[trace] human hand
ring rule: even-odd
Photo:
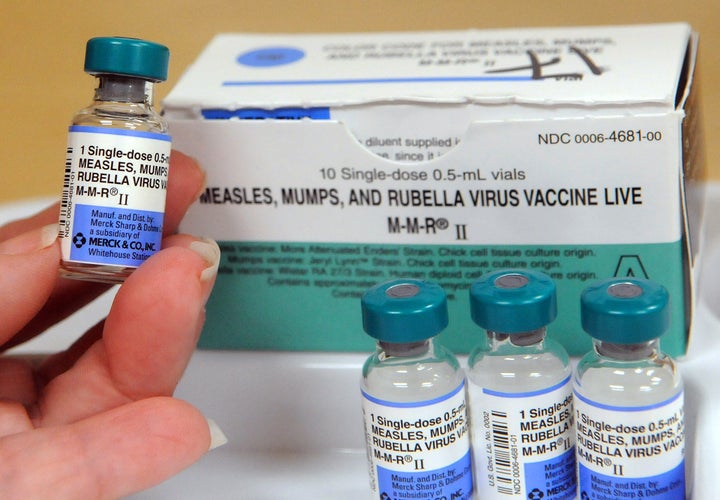
[[[215,242],[174,233],[182,216],[201,191],[205,175],[190,158],[173,151],[168,184],[163,249],[140,266],[119,289],[107,318],[84,334],[69,349],[34,363],[18,357],[0,357],[0,498],[118,498],[159,483],[193,463],[211,447],[211,434],[207,420],[197,409],[171,396],[194,350],[204,319],[204,306],[216,277],[220,253]],[[58,205],[36,215],[0,228],[0,349],[5,350],[39,334],[107,290],[109,285],[58,278],[60,251],[57,236]]]

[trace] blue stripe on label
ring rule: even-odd
[[[657,500],[685,500],[686,496],[684,459],[679,465],[664,473],[653,476],[639,476],[627,470],[628,477],[611,474],[612,469],[609,465],[605,466],[608,470],[606,475],[582,464],[578,466],[579,491],[582,499],[650,498]]]
[[[525,489],[529,493],[527,498],[551,500],[571,500],[577,498],[576,455],[576,450],[573,446],[562,454],[535,462],[527,462],[523,465]]]
[[[236,118],[244,120],[263,120],[267,119],[284,120],[298,120],[306,118],[316,120],[330,120],[330,108],[326,107],[312,107],[308,108],[296,107],[288,107],[284,108],[269,109],[255,108],[245,108],[234,110],[223,109],[219,108],[209,109],[203,109],[201,112],[204,119],[229,119]]]
[[[675,401],[684,395],[682,390],[672,397],[664,401],[658,403],[645,406],[619,406],[603,404],[597,402],[589,399],[583,396],[574,389],[574,394],[578,399],[591,406],[602,409],[614,411],[633,412],[651,410],[657,408],[663,407]]]
[[[565,379],[557,384],[547,388],[535,391],[522,392],[516,393],[511,393],[491,390],[489,389],[483,388],[483,393],[494,396],[508,398],[522,398],[536,396],[552,392],[564,386],[569,382],[571,375],[568,375]]]
[[[447,394],[434,399],[417,402],[397,402],[389,401],[373,397],[363,390],[361,389],[363,397],[372,402],[384,406],[398,408],[413,408],[433,405],[444,401],[451,398],[464,389],[465,385],[464,379],[461,384],[454,390]]]
[[[530,76],[453,76],[448,77],[409,77],[387,78],[364,78],[330,79],[290,80],[254,80],[240,81],[232,80],[223,82],[221,86],[291,86],[314,85],[339,85],[362,84],[381,84],[404,83],[435,83],[458,82],[481,82],[504,81],[531,81],[534,79]]]
[[[111,265],[126,267],[138,267],[153,254],[160,250],[162,243],[162,230],[164,213],[151,211],[122,209],[117,207],[112,207],[77,204],[73,216],[73,231],[70,250],[70,261],[77,262]]]
[[[426,498],[468,500],[472,499],[474,488],[472,471],[471,454],[469,450],[462,458],[455,462],[437,469],[412,472],[401,470],[387,468],[377,465],[378,481],[378,488],[381,499],[422,499]],[[417,459],[413,460],[412,455],[407,455],[416,466],[423,463],[423,455],[419,454]]]
[[[112,135],[128,136],[145,138],[166,141],[171,141],[171,137],[169,134],[165,134],[154,132],[120,129],[100,127],[75,125],[69,127],[69,132],[92,133],[96,133]]]

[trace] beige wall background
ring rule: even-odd
[[[363,0],[201,0],[88,1],[84,0],[0,0],[0,111],[0,203],[29,197],[58,196],[61,188],[67,123],[74,112],[87,104],[92,96],[95,80],[82,71],[85,41],[94,36],[136,36],[166,44],[172,50],[169,81],[158,86],[158,99],[163,98],[213,35],[219,32],[347,32],[393,30],[417,30],[611,24],[687,21],[700,33],[700,83],[709,178],[720,181],[718,130],[720,126],[720,96],[715,86],[720,79],[718,60],[720,52],[720,1],[716,0],[567,0],[504,1],[458,0],[435,1]]]

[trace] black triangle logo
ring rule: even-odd
[[[636,277],[650,279],[639,255],[622,255],[619,259],[615,270],[614,277]]]

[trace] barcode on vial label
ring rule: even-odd
[[[69,214],[68,212],[71,193],[71,175],[73,155],[73,147],[67,147],[66,152],[66,159],[63,180],[63,186],[61,198],[60,215],[59,226],[61,231],[69,224]]]
[[[496,488],[499,493],[513,496],[511,458],[509,436],[509,430],[507,421],[508,413],[493,410],[491,413],[492,419],[491,418],[492,439],[494,451],[494,462],[496,474]]]

